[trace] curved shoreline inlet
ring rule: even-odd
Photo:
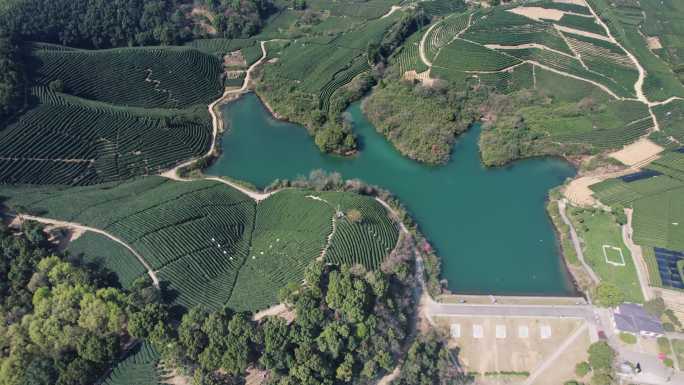
[[[572,294],[574,290],[559,253],[551,222],[546,215],[544,204],[548,191],[576,173],[569,164],[559,159],[531,159],[517,162],[506,168],[487,169],[480,163],[477,143],[479,125],[462,135],[454,148],[453,160],[445,166],[436,167],[423,165],[403,157],[382,137],[364,117],[359,103],[354,104],[347,110],[361,144],[361,153],[350,159],[320,153],[304,129],[298,125],[275,120],[253,93],[223,107],[224,118],[230,130],[221,138],[223,154],[206,172],[211,175],[226,176],[249,181],[262,189],[276,179],[294,179],[316,169],[340,172],[345,179],[356,178],[387,189],[396,194],[409,209],[442,258],[442,273],[452,291],[462,293],[558,295]]]

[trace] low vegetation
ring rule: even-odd
[[[399,377],[391,383],[399,385],[423,385],[444,384],[463,385],[472,383],[473,378],[460,372],[454,365],[453,360],[456,354],[447,347],[442,337],[434,332],[425,335],[421,335],[413,342],[401,367]]]
[[[476,111],[469,110],[470,105],[465,102],[472,99],[471,93],[447,86],[439,87],[428,87],[394,78],[387,78],[376,87],[370,97],[364,101],[363,111],[379,132],[386,136],[401,153],[413,159],[432,164],[446,163],[450,158],[452,149],[456,136],[466,130],[476,116]]]
[[[632,302],[643,302],[643,297],[638,279],[635,265],[630,251],[623,242],[621,229],[618,217],[611,213],[607,213],[600,209],[585,209],[571,208],[569,212],[569,216],[579,235],[582,239],[585,259],[602,281],[595,293],[597,301],[604,306],[614,306],[623,301]]]

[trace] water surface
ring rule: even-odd
[[[362,144],[362,152],[352,159],[321,154],[302,126],[274,120],[255,95],[250,94],[222,108],[230,132],[222,137],[223,154],[206,173],[214,175],[223,175],[248,181],[262,188],[278,178],[293,179],[316,169],[340,172],[345,179],[357,178],[390,190],[401,199],[442,258],[442,274],[448,281],[450,290],[461,293],[557,295],[568,295],[573,291],[560,257],[553,229],[544,208],[547,192],[574,174],[573,167],[559,159],[532,159],[517,162],[506,168],[487,169],[480,164],[477,142],[480,127],[475,127],[460,137],[454,148],[452,161],[441,167],[425,166],[402,156],[379,134],[363,115],[359,103],[353,104],[348,110]]]

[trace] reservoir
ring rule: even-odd
[[[414,217],[423,233],[437,250],[442,260],[442,278],[447,278],[449,290],[459,293],[495,294],[568,295],[574,292],[560,256],[552,225],[544,210],[548,190],[563,183],[565,179],[574,175],[575,171],[568,163],[558,159],[542,158],[519,161],[510,166],[501,168],[485,168],[480,162],[477,142],[480,129],[478,125],[459,137],[449,163],[443,166],[427,166],[403,157],[371,124],[362,113],[360,103],[353,104],[348,111],[361,144],[362,151],[354,158],[344,158],[321,153],[302,126],[275,120],[255,95],[251,93],[223,107],[223,114],[228,132],[221,137],[223,154],[206,172],[211,175],[226,176],[250,182],[262,189],[276,179],[294,179],[316,169],[339,172],[346,179],[357,178],[390,191],[398,197]]]

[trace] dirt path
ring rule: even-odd
[[[253,315],[252,319],[255,321],[259,321],[266,317],[273,316],[277,316],[282,318],[286,320],[288,324],[292,322],[295,318],[295,314],[293,310],[289,309],[285,304],[276,304],[264,310],[258,312]]]
[[[428,60],[428,59],[425,53],[425,43],[432,30],[436,27],[442,22],[440,21],[431,26],[425,33],[421,39],[420,43],[419,44],[419,55],[424,64],[428,66],[428,67],[432,67],[432,62]]]
[[[402,7],[401,6],[393,5],[389,11],[387,13],[380,17],[382,19],[388,17],[393,14],[393,13],[402,9]]]
[[[148,274],[151,278],[155,287],[159,289],[159,280],[155,272],[142,256],[126,243],[119,238],[112,235],[102,230],[73,222],[69,222],[48,218],[22,214],[17,214],[18,217],[23,220],[29,220],[52,225],[59,227],[64,227],[80,231],[90,231],[104,236],[121,245],[134,255],[145,268]]]
[[[319,261],[323,261],[326,254],[332,242],[332,239],[336,231],[337,227],[337,215],[338,213],[336,208],[331,205],[328,201],[318,196],[312,195],[308,195],[304,197],[325,203],[333,209],[333,215],[331,219],[332,223],[332,229],[330,234],[326,238],[326,242],[324,247],[321,252],[320,256],[316,259]]]
[[[594,284],[598,285],[600,282],[599,278],[590,266],[586,263],[580,241],[578,236],[571,222],[568,218],[566,214],[566,208],[567,202],[565,199],[561,199],[558,203],[559,213],[564,223],[569,227],[571,239],[576,252],[578,258],[580,262],[591,278]]]

